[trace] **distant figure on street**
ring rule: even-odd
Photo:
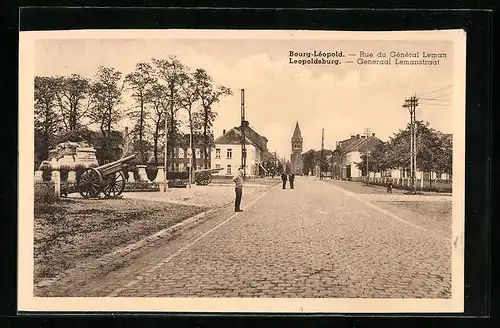
[[[293,173],[294,172],[290,172],[289,176],[290,188],[293,189],[294,189],[294,181],[295,177]]]
[[[243,171],[241,167],[240,167],[237,172],[235,176],[234,175],[233,180],[235,183],[235,212],[243,212],[240,208],[241,201],[242,197],[243,177]]]
[[[281,177],[283,185],[283,189],[286,189],[287,175],[285,171],[283,171],[283,174],[282,172]]]
[[[392,191],[393,187],[392,182],[389,182],[387,185],[387,193],[392,193]]]

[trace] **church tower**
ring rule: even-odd
[[[291,139],[291,148],[292,150],[290,164],[291,162],[291,169],[294,174],[299,175],[303,175],[303,165],[302,154],[303,140],[298,122],[297,121],[293,135]]]

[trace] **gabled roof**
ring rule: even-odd
[[[370,136],[366,138],[352,137],[349,139],[343,140],[339,142],[339,147],[334,151],[337,153],[342,153],[346,154],[347,153],[359,151],[359,152],[363,152],[374,147],[378,144],[382,142],[382,141],[374,136]]]
[[[244,132],[245,130],[245,137],[252,141],[253,144],[262,151],[268,150],[267,149],[267,145],[268,139],[258,133],[254,130],[248,125],[248,122],[246,122]],[[241,127],[234,127],[235,131],[241,132]]]
[[[296,140],[301,141],[303,140],[298,122],[296,122],[296,124],[294,132],[292,138],[292,140]]]
[[[215,145],[216,144],[241,144],[241,140],[242,136],[240,131],[235,128],[232,128],[223,135],[214,140]],[[251,140],[247,137],[245,138],[246,144],[250,144],[256,147],[258,146]]]

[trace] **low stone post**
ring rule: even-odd
[[[128,182],[135,182],[134,172],[128,172]]]
[[[164,167],[162,166],[158,166],[157,169],[157,174],[155,179],[154,182],[159,184],[162,185],[164,184],[164,180],[165,176]]]
[[[55,170],[51,172],[51,181],[54,182],[55,190],[55,195],[56,197],[60,197],[61,191],[61,181],[60,172],[56,170]]]
[[[139,180],[140,181],[147,181],[149,180],[147,176],[146,169],[146,165],[137,165]]]
[[[76,171],[70,170],[68,173],[67,182],[72,183],[76,183]]]
[[[34,181],[37,182],[43,182],[43,171],[39,170],[35,171],[34,177]]]

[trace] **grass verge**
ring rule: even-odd
[[[34,266],[35,284],[42,280],[54,277],[88,258],[95,258],[110,252],[119,247],[128,245],[156,232],[174,225],[205,210],[204,208],[178,204],[173,204],[130,199],[108,199],[96,200],[74,199],[63,199],[53,204],[35,203],[34,238]]]

